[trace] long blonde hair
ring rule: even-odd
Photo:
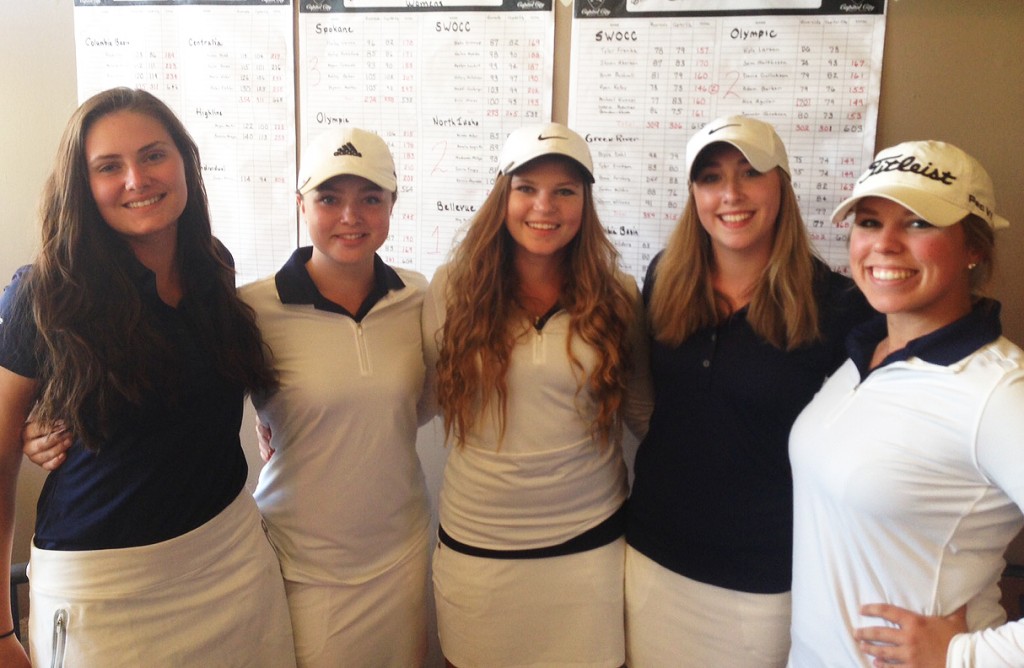
[[[498,402],[499,440],[505,433],[509,388],[506,379],[514,346],[529,327],[516,300],[519,279],[512,263],[516,243],[504,225],[512,175],[499,175],[488,197],[471,222],[467,235],[456,249],[449,270],[446,321],[441,334],[438,370],[438,401],[443,413],[446,436],[461,445],[483,412]],[[618,437],[619,415],[630,357],[628,332],[635,314],[631,297],[617,275],[616,266],[618,254],[606,235],[595,210],[590,182],[582,177],[584,203],[580,230],[565,250],[565,280],[558,303],[570,316],[567,354],[580,379],[577,392],[587,390],[598,405],[593,432],[605,443]],[[584,389],[584,369],[572,352],[572,341],[575,336],[599,351],[598,361]]]
[[[818,266],[806,232],[789,176],[777,167],[780,178],[781,197],[770,256],[754,288],[746,319],[756,334],[778,349],[792,350],[820,339],[818,309],[814,294],[814,276]],[[729,313],[728,305],[713,287],[714,256],[709,236],[700,223],[692,190],[677,225],[655,269],[655,283],[647,309],[654,339],[669,346],[677,346],[698,330],[715,325]]]

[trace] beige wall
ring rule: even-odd
[[[1011,227],[996,235],[999,267],[992,293],[1003,302],[1004,333],[1017,343],[1024,343],[1024,281],[1020,280],[1024,263],[1024,193],[1018,173],[1024,144],[1024,3],[1019,0],[985,0],[970,2],[951,0],[890,0],[885,46],[878,135],[878,148],[908,140],[941,139],[958,145],[979,159],[993,177],[999,211],[1011,221]]]
[[[1017,163],[1024,148],[1024,42],[1024,3],[1019,0],[889,0],[878,138],[879,148],[910,139],[936,138],[957,143],[978,157],[994,176],[1001,211],[1013,225],[998,236],[1000,270],[992,292],[1004,302],[1005,333],[1018,342],[1024,342],[1024,284],[1017,275],[1024,265],[1024,190],[1017,185]],[[0,208],[0,285],[16,267],[29,261],[35,249],[35,206],[63,124],[76,105],[75,66],[72,0],[0,0]],[[570,10],[557,0],[555,118],[565,121]],[[26,466],[19,489],[19,521],[15,559],[26,559],[35,498],[42,475]],[[436,485],[441,450],[430,427],[419,445],[427,460],[432,486]],[[242,430],[245,442],[252,453],[251,427],[248,418]]]
[[[31,3],[18,0],[0,0],[0,152],[0,284],[6,285],[15,268],[30,261],[36,248],[37,230],[35,213],[38,196],[48,172],[64,124],[76,105],[75,64],[71,0],[40,0]],[[18,561],[27,559],[36,498],[43,476],[35,467],[23,466],[17,501],[18,505],[14,558]]]

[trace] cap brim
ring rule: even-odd
[[[785,173],[790,174],[789,165],[776,160],[772,154],[766,152],[759,147],[745,140],[729,137],[720,137],[706,143],[697,151],[690,167],[689,180],[693,179],[693,172],[700,160],[700,155],[715,144],[727,144],[739,150],[751,166],[759,172],[765,173],[776,167],[781,167]]]
[[[941,227],[947,227],[955,224],[971,213],[957,206],[914,188],[890,184],[886,184],[884,190],[861,192],[843,201],[833,212],[832,221],[836,225],[848,216],[860,200],[870,197],[879,197],[896,203],[906,208],[930,224]]]
[[[336,177],[343,176],[356,176],[364,178],[387,192],[397,192],[397,182],[394,175],[377,171],[355,167],[353,168],[341,168],[330,170],[323,174],[312,175],[297,189],[300,195],[305,195],[319,187],[324,183]]]
[[[506,174],[523,168],[535,161],[541,158],[548,157],[558,157],[567,159],[579,167],[581,171],[590,183],[595,183],[595,179],[591,171],[579,160],[566,153],[554,151],[542,151],[520,160],[516,163],[501,166],[499,170],[499,174]]]
[[[764,173],[780,165],[771,154],[765,152],[759,148],[741,141],[727,141],[741,151],[751,166],[760,172]]]

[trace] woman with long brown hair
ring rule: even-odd
[[[567,127],[553,123],[522,128],[510,135],[499,159],[499,177],[449,264],[435,274],[424,308],[424,341],[437,341],[436,352],[428,345],[428,369],[436,362],[437,395],[450,448],[440,495],[440,542],[434,553],[434,582],[442,649],[449,663],[461,667],[531,665],[620,666],[624,661],[622,618],[623,508],[628,486],[620,439],[623,421],[641,433],[645,422],[646,361],[636,284],[615,269],[617,256],[596,215],[592,198],[593,166],[585,140]]]
[[[276,384],[251,310],[237,299],[229,255],[212,236],[198,149],[169,107],[147,92],[120,88],[99,93],[82,104],[68,122],[42,201],[42,247],[32,267],[18,275],[0,302],[0,515],[4,544],[0,569],[8,573],[23,425],[31,410],[42,425],[62,422],[78,438],[62,465],[46,478],[38,508],[31,558],[31,656],[36,664],[127,666],[235,665],[286,666],[295,662],[280,570],[250,494],[243,489],[248,470],[238,437],[244,394]],[[26,657],[14,637],[0,639],[0,665],[27,665]],[[6,586],[0,595],[0,624],[11,623]]]

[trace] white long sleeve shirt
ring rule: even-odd
[[[790,447],[795,489],[794,564],[791,667],[870,666],[870,657],[859,650],[852,634],[855,628],[885,624],[881,619],[860,615],[860,607],[870,603],[890,603],[923,615],[948,615],[966,604],[969,633],[957,635],[948,648],[947,667],[1024,666],[1024,623],[1006,623],[998,588],[1005,548],[1021,528],[1024,498],[1024,352],[998,334],[998,314],[976,312],[908,347],[908,352],[869,372],[851,360],[838,370],[799,417],[791,432]],[[859,356],[860,360],[874,345],[866,345]]]

